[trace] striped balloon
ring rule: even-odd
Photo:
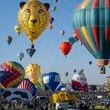
[[[7,61],[3,63],[0,65],[0,83],[3,87],[4,88],[9,88],[18,86],[19,84],[22,80],[24,78],[25,72],[24,68],[22,67],[23,66],[18,63],[13,61]]]
[[[84,0],[84,2],[75,10],[73,19],[74,18],[73,22],[74,26],[74,32],[77,36],[78,38],[82,43],[89,51],[97,60],[97,65],[102,66],[107,65],[110,58],[110,0]]]
[[[19,85],[18,88],[21,89],[25,89],[29,91],[32,95],[32,96],[36,95],[36,89],[34,85],[29,79],[25,78]]]

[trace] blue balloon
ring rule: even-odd
[[[44,83],[50,90],[55,91],[55,90],[59,84],[60,82],[60,75],[58,73],[54,72],[50,72],[46,74],[43,76],[43,81]]]
[[[68,37],[68,40],[72,45],[77,41],[74,37],[70,37],[69,39]]]
[[[58,91],[59,90],[63,90],[61,89],[66,88],[65,84],[63,84],[59,85],[56,89]]]
[[[2,94],[4,90],[5,89],[0,89],[0,94]]]

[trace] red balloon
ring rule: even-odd
[[[60,45],[61,52],[66,56],[70,51],[72,47],[72,44],[69,42],[62,42]]]

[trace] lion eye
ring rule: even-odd
[[[27,19],[29,19],[30,13],[30,9],[26,9],[23,14],[23,18],[26,22]]]
[[[25,12],[30,13],[30,9],[26,9]]]
[[[38,13],[40,14],[44,14],[44,10],[41,9],[41,11],[40,9]]]

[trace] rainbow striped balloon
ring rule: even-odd
[[[89,51],[97,60],[97,65],[101,66],[108,65],[108,62],[110,58],[110,0],[84,0],[84,2],[75,10],[74,15],[73,25],[75,34],[82,43]]]
[[[32,95],[32,96],[36,95],[36,87],[35,86],[29,79],[25,78],[26,79],[22,80],[23,81],[19,84],[18,89],[25,89],[29,91]]]
[[[25,71],[23,67],[21,67],[23,66],[18,63],[13,61],[7,61],[3,63],[0,65],[0,84],[5,88],[9,88],[18,86],[19,83],[24,79]]]

